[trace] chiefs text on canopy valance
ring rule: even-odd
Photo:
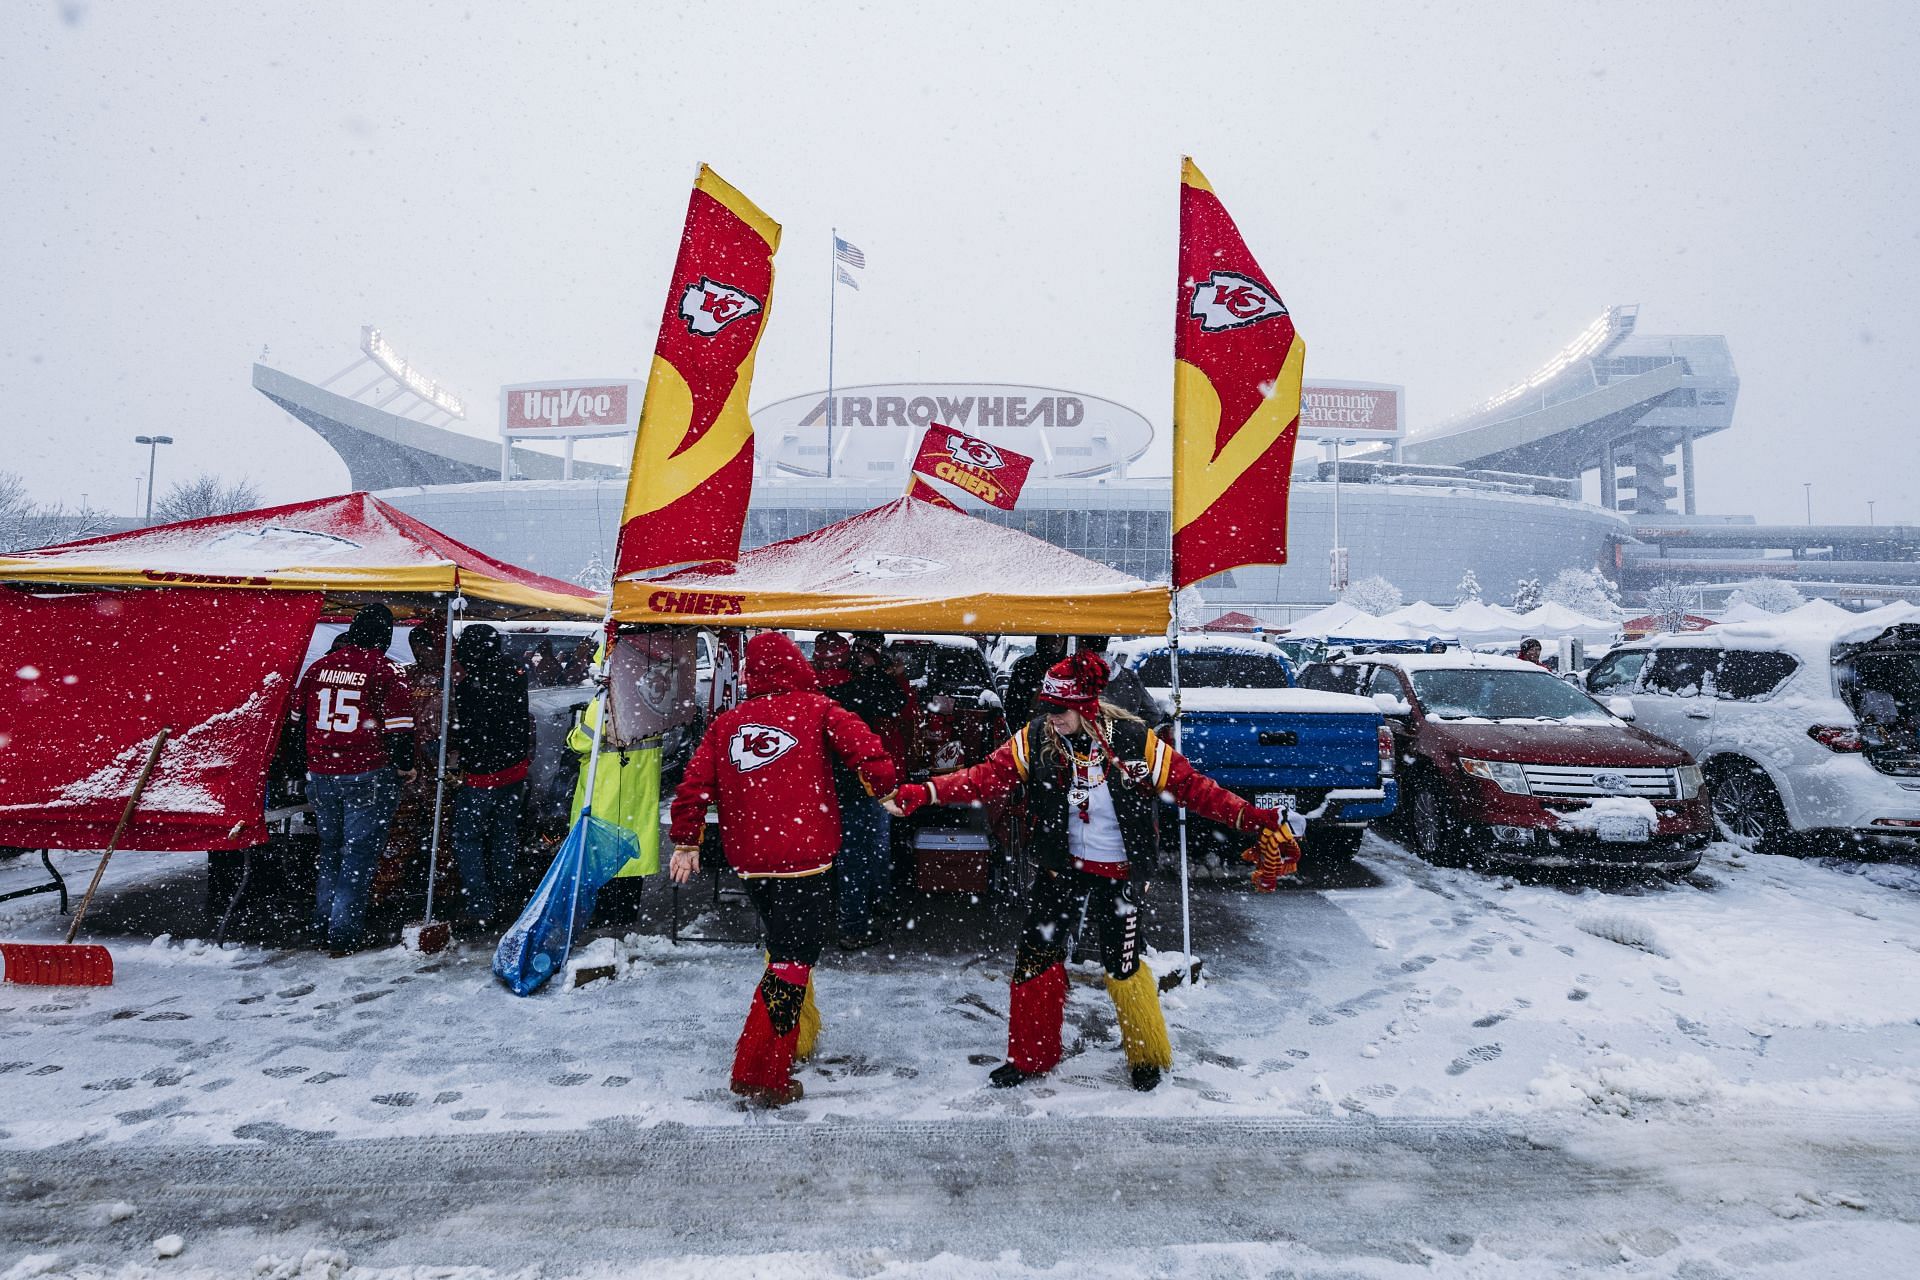
[[[894,632],[1159,635],[1169,626],[1170,596],[1165,584],[1151,584],[1025,534],[925,502],[903,498],[801,536],[745,552],[735,564],[698,565],[649,581],[616,580],[613,617],[618,621],[729,626],[868,629]]]
[[[337,601],[462,593],[470,602],[469,616],[557,615],[599,617],[605,599],[576,585],[531,572],[469,548],[369,494],[358,493],[135,530],[0,557],[0,583],[56,586],[207,587],[321,592]]]

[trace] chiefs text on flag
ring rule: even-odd
[[[616,603],[625,578],[647,571],[692,563],[736,560],[750,496],[753,454],[752,427],[746,410],[756,353],[767,318],[781,227],[704,164],[696,180],[666,301],[639,422],[616,554]]]
[[[998,447],[985,440],[933,423],[923,438],[911,469],[920,476],[938,479],[968,493],[999,509],[1012,510],[1034,461],[1031,457]]]
[[[1187,158],[1181,175],[1173,433],[1173,585],[1177,589],[1241,565],[1286,563],[1289,478],[1299,420],[1304,347],[1283,300],[1251,254],[1229,215],[1198,168]]]

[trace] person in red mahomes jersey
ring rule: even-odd
[[[393,633],[392,613],[382,604],[363,606],[331,652],[316,660],[304,675],[295,700],[295,726],[303,732],[307,764],[307,790],[319,835],[319,873],[312,924],[314,936],[338,957],[365,943],[367,910],[373,876],[397,802],[401,783],[413,777],[414,723],[410,692],[401,670],[386,654]]]
[[[811,1014],[811,972],[820,955],[834,901],[830,872],[843,836],[832,768],[835,757],[853,771],[871,795],[892,795],[896,770],[879,738],[853,713],[821,692],[816,674],[793,640],[780,632],[764,632],[747,641],[744,668],[746,700],[714,718],[687,765],[671,806],[672,880],[684,884],[697,873],[707,810],[717,805],[722,847],[763,921],[768,959],[736,1048],[730,1088],[752,1104],[778,1107],[802,1097],[802,1084],[790,1075],[796,1058],[809,1056],[818,1014]]]
[[[1065,964],[1083,910],[1098,933],[1108,992],[1115,1005],[1133,1088],[1151,1091],[1171,1064],[1171,1049],[1158,999],[1158,983],[1139,955],[1139,905],[1157,860],[1156,806],[1162,794],[1211,820],[1249,833],[1258,850],[1254,887],[1267,892],[1297,864],[1298,852],[1277,810],[1256,807],[1201,774],[1135,716],[1102,700],[1109,668],[1098,653],[1086,648],[1049,668],[1035,697],[1036,716],[979,765],[899,787],[887,807],[902,818],[926,803],[964,805],[998,800],[1024,783],[1038,865],[1011,978],[1008,1060],[988,1077],[994,1087],[1010,1087],[1055,1068],[1062,1057],[1061,1035],[1068,987]]]

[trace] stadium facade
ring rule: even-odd
[[[1246,612],[1278,624],[1331,598],[1329,563],[1337,527],[1353,580],[1379,574],[1408,597],[1450,602],[1470,569],[1489,598],[1505,599],[1521,579],[1548,579],[1564,568],[1599,568],[1632,592],[1663,582],[1721,584],[1764,576],[1790,578],[1823,595],[1901,594],[1920,583],[1920,530],[1823,527],[1796,532],[1695,512],[1693,443],[1730,426],[1740,384],[1724,337],[1640,334],[1637,306],[1609,309],[1543,368],[1468,412],[1409,436],[1403,388],[1388,383],[1309,383],[1291,502],[1289,565],[1240,569],[1201,584],[1208,607]],[[927,424],[955,426],[1037,459],[1015,512],[976,507],[975,513],[1147,579],[1168,575],[1170,480],[1137,473],[1157,429],[1146,416],[1094,394],[977,382],[845,387],[772,401],[754,410],[757,478],[744,541],[752,547],[805,533],[898,496]],[[503,389],[499,439],[454,429],[465,405],[410,367],[368,329],[360,361],[320,385],[256,364],[254,387],[337,450],[358,488],[371,489],[465,542],[546,573],[587,582],[605,576],[626,484],[621,468],[572,460],[570,436],[608,435],[607,414],[631,420],[638,381],[521,384]],[[1364,447],[1334,462],[1316,461],[1314,439]],[[557,393],[534,419],[522,411],[530,389]],[[354,391],[331,385],[369,364],[375,377]],[[567,447],[567,458],[522,446],[543,436]],[[1596,471],[1600,503],[1581,500]]]

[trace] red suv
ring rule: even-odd
[[[1534,664],[1513,658],[1450,652],[1412,655],[1375,654],[1344,659],[1326,668],[1347,690],[1372,696],[1387,714],[1402,765],[1400,814],[1414,851],[1436,863],[1540,868],[1629,867],[1681,876],[1695,868],[1713,827],[1701,769],[1685,751],[1626,722],[1577,687]]]

